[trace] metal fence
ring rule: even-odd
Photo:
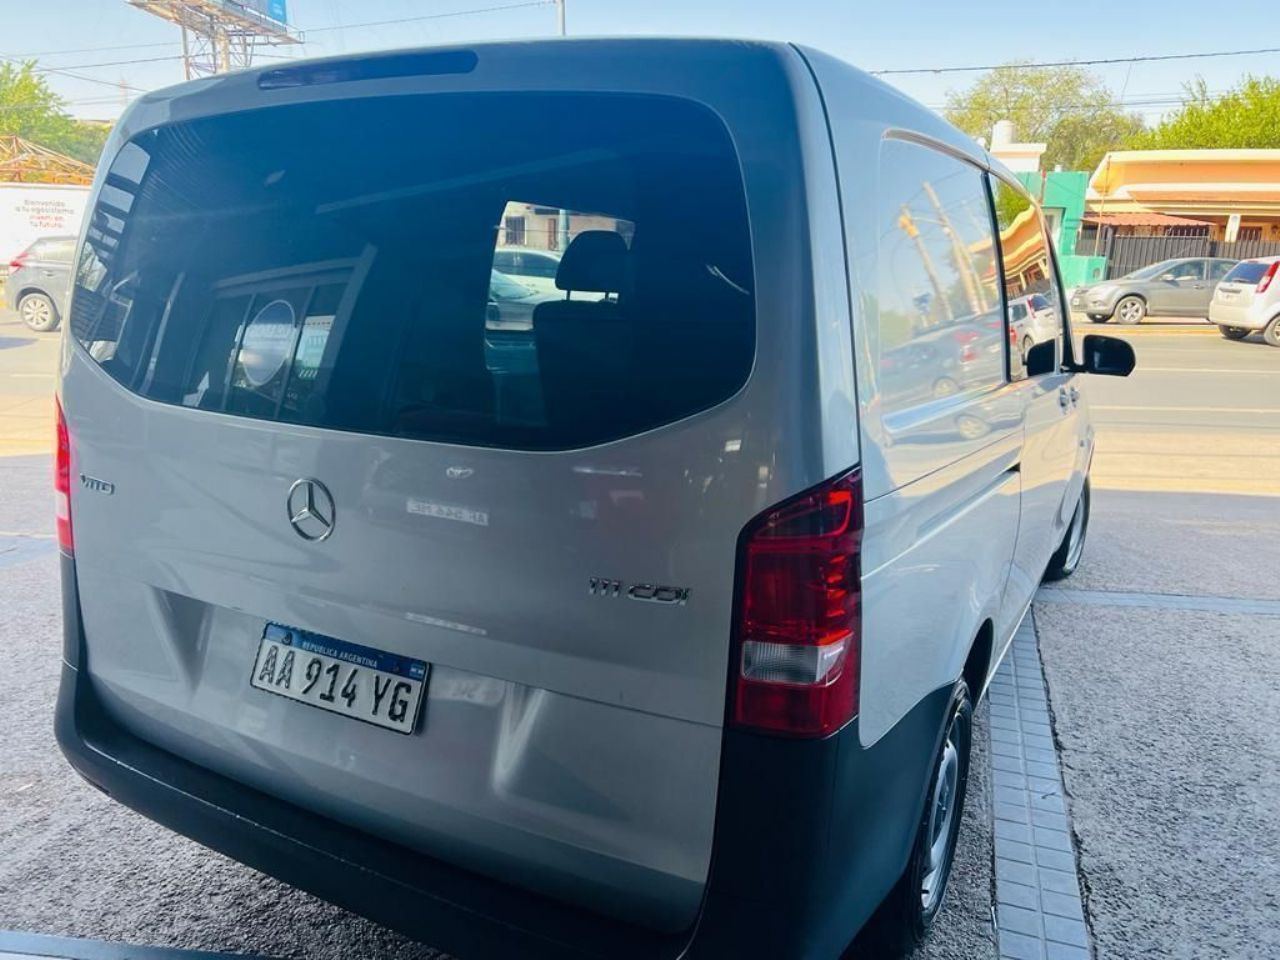
[[[1146,266],[1166,259],[1186,257],[1218,257],[1239,260],[1264,256],[1280,256],[1280,242],[1257,239],[1246,239],[1233,242],[1214,240],[1207,237],[1115,235],[1108,238],[1105,248],[1107,260],[1106,279],[1119,277]]]

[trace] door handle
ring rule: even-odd
[[[1071,401],[1065,388],[1060,388],[1058,399],[1060,408],[1065,412],[1068,408],[1071,402]]]
[[[1073,385],[1069,391],[1070,401],[1073,406],[1078,405],[1079,395],[1078,391]]]

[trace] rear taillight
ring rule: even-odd
[[[56,415],[56,445],[54,478],[57,540],[60,550],[69,555],[73,554],[74,548],[70,507],[71,471],[71,457],[69,437],[65,418],[60,402],[55,397]]]
[[[863,527],[861,475],[856,469],[764,512],[749,524],[741,537],[738,560],[740,602],[734,648],[732,720],[736,725],[766,732],[808,737],[826,736],[842,727],[857,714],[860,659],[860,549]]]
[[[1280,261],[1273,261],[1270,265],[1265,273],[1259,281],[1256,287],[1256,293],[1262,293],[1267,291],[1280,266]]]
[[[953,334],[954,339],[960,346],[960,360],[963,362],[971,362],[977,358],[977,353],[976,342],[979,338],[979,334],[973,331],[960,331]]]
[[[29,254],[25,252],[12,259],[8,264],[10,272],[15,272],[26,266],[26,261]]]

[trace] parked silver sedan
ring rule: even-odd
[[[1238,261],[1222,258],[1179,258],[1162,261],[1115,279],[1077,288],[1071,298],[1071,311],[1085,314],[1097,324],[1113,319],[1123,324],[1137,324],[1147,316],[1172,316],[1205,317],[1215,288]]]
[[[68,294],[76,237],[45,237],[35,241],[9,264],[9,274],[5,284],[7,306],[18,313],[24,323],[31,329],[38,332],[49,332],[58,328]]]

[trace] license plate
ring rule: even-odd
[[[261,639],[250,680],[252,687],[407,735],[414,731],[430,667],[424,662],[276,624],[268,624]]]

